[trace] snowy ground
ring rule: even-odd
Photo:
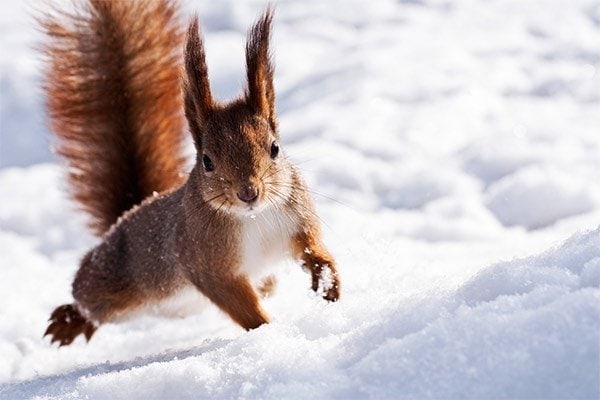
[[[32,48],[38,36],[27,13],[40,4],[10,2],[0,5],[0,140],[0,398],[436,398],[598,398],[600,394],[600,4],[596,1],[444,1],[440,0],[320,1],[278,1],[274,37],[278,99],[283,147],[299,164],[316,195],[328,242],[340,265],[344,287],[342,302],[327,305],[308,291],[308,277],[294,265],[286,265],[277,295],[265,303],[275,321],[247,334],[212,307],[187,319],[169,320],[146,316],[122,324],[104,325],[89,344],[81,341],[59,350],[41,338],[49,314],[55,306],[70,301],[70,284],[80,257],[96,240],[84,229],[84,217],[74,211],[64,195],[63,171],[50,153],[39,87],[39,62]],[[186,11],[198,10],[203,21],[214,91],[223,99],[236,95],[242,85],[244,32],[265,4],[259,1],[205,1],[186,5]]]

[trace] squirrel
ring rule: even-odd
[[[50,124],[58,142],[57,151],[67,160],[72,197],[91,217],[91,228],[102,240],[83,257],[72,285],[73,303],[57,307],[51,315],[46,333],[61,346],[70,344],[82,333],[88,341],[100,325],[118,320],[134,311],[160,304],[190,288],[216,305],[247,331],[270,321],[259,300],[271,291],[276,282],[268,267],[285,256],[298,260],[311,276],[311,288],[329,302],[340,299],[340,281],[335,260],[322,242],[320,223],[308,189],[298,170],[280,148],[273,79],[274,71],[269,48],[273,11],[269,6],[249,30],[245,48],[247,85],[241,96],[227,103],[216,102],[211,93],[204,47],[197,16],[192,18],[186,33],[177,21],[179,6],[172,0],[136,1],[85,0],[74,13],[47,13],[41,22],[49,40],[44,49],[48,61],[45,86]],[[186,118],[196,151],[195,163],[188,175],[182,174],[185,160],[181,153]]]

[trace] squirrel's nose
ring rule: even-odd
[[[240,186],[241,187],[237,194],[238,198],[242,201],[247,203],[251,203],[255,201],[258,197],[259,192],[255,185],[245,184]]]

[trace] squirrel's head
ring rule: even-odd
[[[249,31],[246,46],[247,89],[242,97],[227,104],[220,104],[213,99],[210,89],[203,42],[199,34],[197,16],[192,21],[188,30],[185,48],[185,79],[184,84],[185,112],[197,152],[195,172],[199,178],[203,199],[214,207],[244,214],[253,214],[269,206],[277,206],[284,201],[291,189],[291,166],[279,151],[279,137],[275,112],[275,98],[273,86],[273,67],[269,53],[269,41],[272,18],[272,12],[269,8]]]

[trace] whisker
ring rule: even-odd
[[[261,180],[270,178],[276,174],[282,171],[276,167],[275,170],[268,174],[269,175],[264,176],[266,173],[261,177]],[[267,171],[268,173],[268,170]]]
[[[273,167],[277,165],[273,164],[269,164],[269,166],[268,166],[260,177],[260,180],[262,180],[266,173],[270,171],[269,170]]]
[[[212,199],[205,200],[206,203],[209,203],[217,199],[222,196],[225,196],[225,194],[223,191],[222,193],[211,198]]]
[[[274,219],[277,226],[279,228],[279,232],[283,232],[283,227],[279,219],[279,213],[275,212],[280,210],[280,208],[275,204],[271,198],[267,197],[267,201],[271,204],[272,208],[273,209],[269,209],[270,214],[271,212],[272,219]],[[282,238],[282,244],[284,240],[284,235],[280,235],[281,240]],[[275,228],[274,225],[273,228]]]
[[[298,207],[303,210],[311,216],[320,221],[326,225],[331,229],[331,227],[317,215],[315,211],[311,209],[301,202],[296,199],[292,196],[285,197],[282,193],[271,187],[270,189],[273,193],[284,201],[288,202]]]
[[[283,229],[283,222],[281,221],[280,214],[286,217],[292,226],[297,225],[297,220],[292,217],[285,206],[281,204],[276,203],[271,197],[266,197],[274,209],[280,211],[280,213],[272,212],[279,227],[281,232]],[[270,192],[269,193],[286,201],[286,199],[276,193]],[[282,240],[284,236],[281,236]]]
[[[208,223],[206,226],[206,231],[209,231],[212,224],[216,218],[216,217],[223,206],[226,202],[226,199],[220,203],[219,207],[214,210]]]
[[[354,211],[358,211],[348,204],[338,200],[334,198],[329,195],[316,191],[306,187],[302,187],[291,183],[274,181],[268,181],[264,182],[271,185],[294,189],[300,191],[302,191],[322,197],[344,206]]]

